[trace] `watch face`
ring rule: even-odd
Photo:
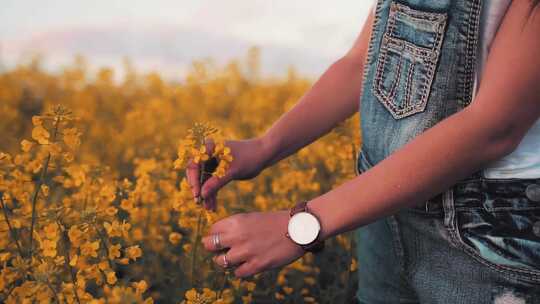
[[[306,212],[300,212],[293,215],[290,219],[288,225],[288,231],[290,236],[293,241],[299,244],[303,245],[308,244],[312,242],[316,239],[318,234],[320,230],[320,226],[319,222],[315,216],[310,213]]]

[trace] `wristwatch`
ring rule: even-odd
[[[321,251],[324,247],[324,240],[320,240],[321,223],[317,216],[310,211],[307,205],[308,201],[303,201],[296,204],[290,211],[290,216],[288,224],[288,229],[286,236],[306,251],[313,252],[313,253]]]

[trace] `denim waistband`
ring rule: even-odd
[[[517,178],[505,178],[489,179],[482,176],[480,171],[479,171],[466,178],[457,182],[453,186],[453,198],[454,208],[459,209],[468,209],[481,208],[493,211],[502,210],[519,210],[540,209],[540,178],[529,179]],[[410,208],[416,211],[429,214],[438,214],[442,215],[444,213],[442,200],[444,191],[425,202]]]

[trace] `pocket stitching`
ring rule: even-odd
[[[381,55],[382,59],[381,67],[378,66],[378,70],[377,72],[375,84],[378,84],[375,91],[381,96],[379,97],[383,99],[391,106],[393,106],[391,100],[395,95],[395,94],[399,80],[399,76],[401,72],[402,63],[403,59],[403,56],[399,56],[399,62],[397,68],[396,76],[392,83],[391,87],[390,94],[385,93],[382,87],[382,76],[384,68],[387,63],[387,54],[388,50],[386,48],[381,51]],[[380,68],[380,72],[379,71]]]
[[[434,68],[435,62],[428,60],[424,60],[427,70],[426,76],[427,80],[427,83],[421,83],[422,91],[419,103],[414,104],[410,103],[411,97],[410,95],[406,96],[404,102],[408,105],[402,109],[398,109],[395,104],[390,98],[393,98],[395,94],[395,89],[391,90],[393,94],[389,96],[385,94],[382,88],[381,89],[384,67],[387,63],[387,45],[384,40],[383,42],[378,60],[377,69],[373,85],[374,89],[374,95],[389,109],[391,114],[396,118],[400,118],[408,116],[424,110],[426,105],[429,94],[428,88],[430,88],[434,75]],[[416,62],[412,61],[409,73],[410,75],[406,81],[406,86],[411,86],[413,72]],[[399,55],[400,59],[398,66],[398,72],[394,83],[398,83],[400,75],[403,55]],[[387,39],[398,40],[397,38],[391,37],[384,37]],[[411,52],[415,56],[419,56],[421,55]],[[412,46],[416,48],[417,46]]]
[[[473,258],[484,265],[492,269],[505,275],[513,276],[522,279],[531,281],[540,282],[540,271],[522,269],[509,266],[505,265],[500,265],[487,260],[481,256],[469,245],[465,243],[459,238],[458,243],[459,247],[466,253]]]
[[[451,229],[450,235],[453,240],[453,242],[457,247],[477,261],[491,269],[496,271],[502,274],[511,276],[525,280],[530,281],[536,282],[540,282],[540,270],[530,270],[504,265],[497,264],[484,258],[473,248],[463,240],[456,217],[454,215],[454,229]]]
[[[428,78],[428,86],[423,83],[419,84],[422,88],[421,103],[411,104],[411,89],[413,80],[414,70],[416,66],[416,61],[412,61],[407,77],[406,84],[406,94],[404,101],[405,107],[399,110],[392,101],[395,94],[395,88],[392,88],[390,96],[385,93],[382,87],[382,82],[384,67],[387,63],[386,59],[388,50],[387,44],[384,44],[381,48],[381,61],[377,71],[374,84],[376,96],[384,99],[385,103],[397,114],[402,115],[407,115],[410,110],[418,109],[417,111],[410,113],[410,115],[423,110],[427,101],[428,94],[427,90],[431,85],[430,79],[432,78],[434,70],[433,68],[434,62],[429,59],[424,58],[423,60],[428,69],[428,73],[425,78]],[[430,56],[421,54],[421,52],[428,52],[422,48],[405,41],[401,41],[400,39],[391,37],[390,38],[386,37],[390,41],[397,41],[404,44],[403,48],[408,49],[414,56],[431,58],[434,55]],[[400,59],[398,66],[396,80],[394,80],[394,84],[398,82],[402,64],[403,56],[399,55]]]
[[[411,103],[412,85],[411,85],[413,81],[413,72],[416,65],[416,62],[412,62],[410,67],[409,70],[405,91],[405,95],[406,94],[404,102],[405,102],[406,106],[413,106]]]
[[[377,98],[389,111],[392,116],[396,119],[403,118],[425,110],[434,77],[434,70],[440,56],[440,49],[442,45],[443,29],[446,25],[447,13],[426,12],[415,10],[399,3],[392,2],[387,27],[383,36],[383,40],[380,47],[380,53],[377,59],[377,66],[373,86],[374,94]],[[420,57],[421,52],[427,52],[427,48],[421,47],[409,42],[392,36],[395,35],[394,31],[396,19],[396,12],[402,13],[409,17],[424,20],[435,21],[439,23],[435,33],[436,34],[434,43],[430,50],[432,53],[426,58],[422,58],[427,70],[426,81],[418,85],[422,87],[422,92],[420,98],[420,102],[412,105],[410,93],[411,90],[407,90],[404,102],[406,106],[402,109],[398,109],[395,104],[381,89],[384,68],[387,63],[388,47],[390,42],[397,42],[403,44],[403,49],[408,49],[413,57]],[[415,67],[416,62],[412,60],[410,71],[406,81],[406,86],[411,86],[413,70]],[[397,69],[400,73],[396,76],[396,82],[398,82],[400,77],[401,69]],[[403,57],[404,56],[400,55],[400,65]],[[393,93],[391,97],[395,97]]]
[[[445,16],[447,14],[441,13],[429,12],[425,12],[414,9],[411,8],[407,6],[397,2],[393,2],[392,5],[395,6],[395,10],[414,18],[418,19],[423,20],[435,21],[444,22]]]

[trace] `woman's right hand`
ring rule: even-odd
[[[223,177],[212,176],[205,181],[201,189],[200,180],[200,169],[201,163],[195,163],[191,158],[188,162],[186,170],[186,176],[195,197],[201,196],[204,200],[204,207],[216,211],[216,198],[218,190],[232,180],[246,180],[257,176],[265,167],[265,165],[270,158],[269,151],[264,144],[261,138],[254,138],[245,140],[227,140],[224,142],[225,146],[230,148],[233,159]],[[213,154],[215,143],[211,140],[206,141],[206,149],[209,155]]]

